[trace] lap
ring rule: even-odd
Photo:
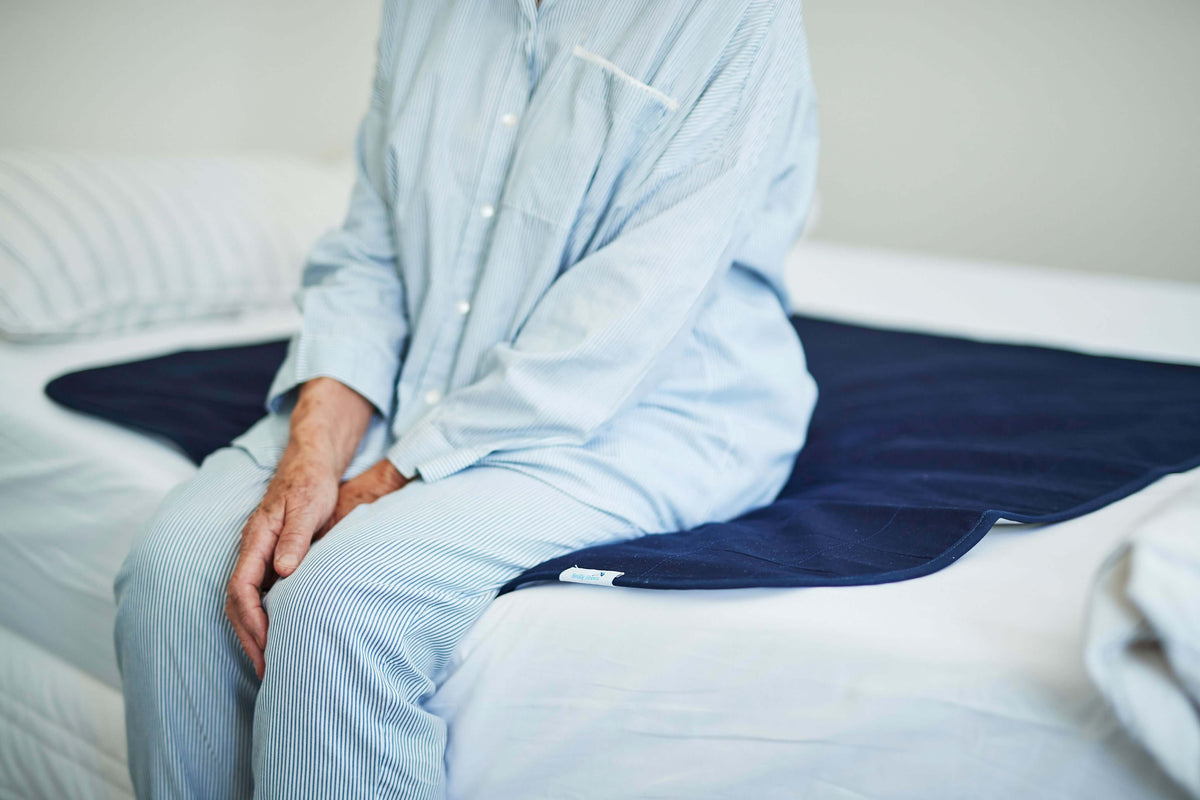
[[[594,544],[637,536],[643,533],[622,518],[587,505],[536,478],[504,467],[476,465],[431,483],[416,479],[397,491],[354,510],[313,546],[294,576],[298,583],[325,575],[329,581],[343,583],[361,573],[363,580],[398,584],[421,580],[432,581],[445,590],[482,593],[497,588],[510,578],[543,560]]]
[[[399,584],[432,578],[446,588],[464,592],[489,591],[535,563],[593,544],[633,537],[643,533],[625,519],[582,502],[539,479],[506,467],[478,464],[429,484],[419,479],[369,505],[359,506],[313,546],[294,575],[276,585],[337,582],[344,584],[361,574],[364,580],[385,580]],[[130,560],[168,580],[199,582],[209,592],[221,591],[234,563],[243,525],[259,503],[274,472],[274,463],[234,445],[218,450],[205,459],[198,473],[168,495],[130,555]]]

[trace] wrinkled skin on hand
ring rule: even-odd
[[[225,611],[260,680],[264,676],[268,618],[261,599],[277,578],[286,578],[296,570],[313,542],[323,536],[358,505],[371,502],[402,487],[408,482],[390,462],[382,460],[351,480],[338,484],[364,433],[373,412],[371,405],[353,390],[329,378],[320,378],[304,383],[291,418],[291,437],[263,498],[244,526],[237,560],[227,584]]]
[[[339,476],[316,454],[306,452],[299,448],[289,448],[281,459],[276,473],[259,505],[248,519],[243,531],[238,558],[227,586],[225,610],[243,647],[251,659],[261,680],[265,669],[264,655],[268,623],[261,597],[278,576],[286,576],[293,572],[306,552],[315,532],[329,519],[337,503]]]

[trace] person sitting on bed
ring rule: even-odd
[[[136,542],[116,578],[116,648],[123,681],[131,772],[139,797],[443,797],[447,724],[424,709],[461,640],[505,582],[538,563],[583,547],[726,520],[774,500],[801,449],[817,392],[787,313],[782,264],[809,211],[817,154],[816,108],[799,0],[451,0],[436,2],[385,2],[371,98],[356,139],[357,176],[345,221],[312,246],[297,297],[303,320],[266,399],[268,414],[171,492]]]

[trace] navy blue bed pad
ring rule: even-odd
[[[1200,466],[1200,371],[1198,367],[1094,356],[1047,348],[1001,344],[878,329],[794,315],[820,395],[805,446],[784,489],[772,504],[725,522],[583,549],[535,566],[502,587],[501,593],[558,576],[570,567],[622,572],[613,585],[663,589],[874,584],[913,578],[939,570],[965,554],[1001,517],[1026,522],[1053,522],[1081,515],[1135,492],[1165,474]],[[45,392],[60,404],[175,441],[195,463],[249,427],[263,412],[262,399],[286,349],[283,341],[257,345],[185,351],[151,359],[74,372],[51,381]]]

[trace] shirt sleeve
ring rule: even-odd
[[[739,36],[667,142],[640,180],[614,204],[600,226],[607,241],[576,262],[550,286],[513,340],[495,345],[486,354],[479,380],[448,393],[393,444],[387,456],[403,475],[433,481],[461,470],[491,452],[537,446],[582,444],[624,407],[648,392],[670,362],[670,346],[689,332],[702,305],[731,263],[745,214],[761,206],[786,139],[802,131],[795,114],[783,113],[813,101],[798,10],[794,19],[783,13],[761,23],[759,35]]]
[[[408,334],[404,287],[397,268],[384,160],[386,141],[386,99],[390,94],[390,76],[386,58],[390,36],[386,18],[380,38],[370,104],[359,126],[355,142],[356,175],[344,224],[319,238],[309,252],[296,299],[302,315],[301,328],[290,342],[287,354],[268,392],[266,403],[268,411],[278,412],[296,386],[317,377],[332,377],[362,395],[385,418],[391,413],[402,350]]]

